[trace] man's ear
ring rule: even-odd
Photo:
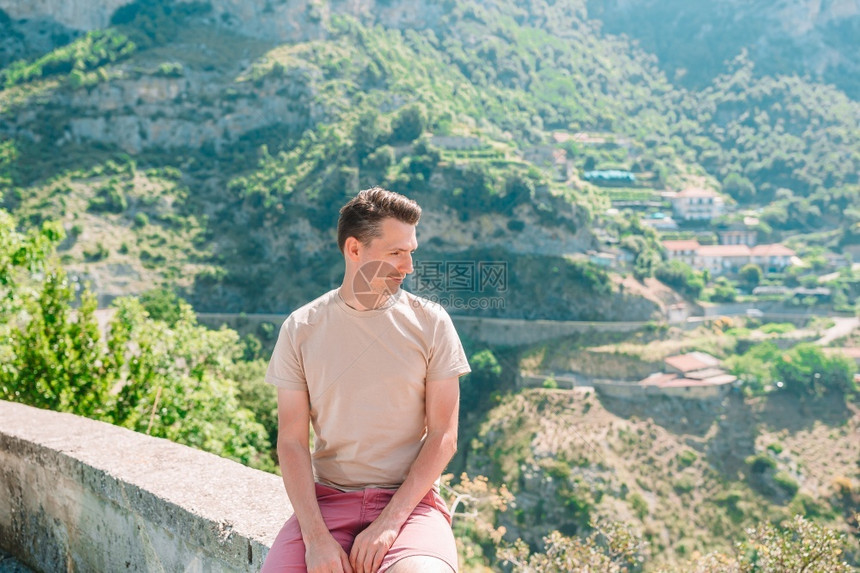
[[[344,255],[349,259],[353,261],[358,261],[360,251],[362,246],[359,240],[354,237],[348,237],[344,243]]]

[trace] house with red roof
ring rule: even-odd
[[[758,264],[765,271],[781,271],[792,264],[792,259],[795,255],[794,251],[780,244],[757,245],[752,248],[745,244],[723,245],[700,245],[696,239],[692,240],[668,240],[662,242],[664,249],[669,260],[680,260],[697,270],[707,269],[710,273],[715,275],[731,272],[735,272],[748,263]]]
[[[751,255],[751,262],[758,265],[764,269],[782,270],[791,265],[791,259],[795,256],[795,252],[791,249],[780,244],[769,244],[765,245],[757,245],[752,248]]]
[[[648,393],[692,399],[702,399],[721,398],[738,378],[720,369],[720,360],[706,353],[700,352],[692,352],[687,354],[670,356],[664,360],[666,371],[653,374],[639,381],[638,385]]]

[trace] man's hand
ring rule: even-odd
[[[308,573],[354,573],[348,556],[339,543],[330,534],[322,536],[317,542],[306,542],[305,560]]]
[[[378,518],[356,537],[350,554],[349,559],[355,573],[376,573],[384,558],[396,539],[400,529],[381,522]]]

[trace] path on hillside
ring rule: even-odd
[[[860,327],[860,318],[856,317],[834,317],[834,326],[828,329],[822,337],[816,341],[816,345],[827,346],[834,341],[847,336],[851,334],[855,328]]]

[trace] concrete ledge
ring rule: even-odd
[[[0,401],[0,547],[37,571],[174,571],[195,572],[258,571],[278,530],[292,512],[280,478],[201,451],[81,417]]]

